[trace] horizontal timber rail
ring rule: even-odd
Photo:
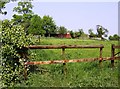
[[[35,64],[51,64],[60,63],[64,63],[64,64],[68,62],[77,62],[90,61],[99,60],[100,66],[103,59],[102,56],[102,49],[105,47],[101,44],[99,45],[34,45],[28,46],[25,48],[30,49],[62,49],[62,52],[63,60],[59,61],[61,60],[58,60],[54,61],[56,60],[50,61],[42,61],[44,62],[41,61],[37,62],[33,63],[35,62],[30,62],[26,63],[26,65],[29,64],[27,65],[32,64],[30,65]],[[78,59],[72,60],[66,60],[65,55],[65,49],[68,48],[99,48],[100,50],[100,54],[99,58],[88,58],[80,59],[76,60]]]
[[[25,48],[34,49],[55,49],[68,48],[104,48],[104,46],[102,45],[31,45],[33,46],[28,46]]]
[[[36,61],[32,62],[26,62],[25,65],[39,65],[52,64],[58,64],[65,63],[69,63],[82,62],[95,61],[101,59],[99,58],[81,58],[83,59],[79,59],[65,60],[59,60],[45,61],[38,61],[34,62]],[[107,58],[103,58],[103,60],[111,60],[113,58],[109,57],[105,57]],[[115,57],[114,60],[120,58],[120,57]]]
[[[114,45],[113,43],[113,48],[120,48],[120,45]]]

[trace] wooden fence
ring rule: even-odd
[[[99,60],[99,64],[101,67],[102,60],[111,60],[111,65],[114,66],[114,60],[116,59],[120,59],[120,56],[115,56],[120,53],[120,52],[119,52],[115,54],[115,50],[116,48],[120,48],[120,46],[115,46],[114,43],[111,47],[111,57],[104,57],[103,59],[102,54],[102,50],[104,47],[102,44],[100,45],[34,45],[26,47],[24,48],[27,49],[25,48],[30,49],[62,49],[62,53],[63,59],[62,60],[58,60],[44,61],[37,61],[29,62],[25,62],[25,65],[37,65],[52,64],[58,64],[62,63],[64,66],[65,68],[66,63],[75,62],[83,62],[92,61]],[[67,60],[65,57],[65,49],[66,49],[70,48],[68,49],[76,48],[80,48],[84,49],[87,48],[92,49],[90,48],[94,49],[92,48],[98,48],[99,50],[99,57],[97,58],[85,58],[77,59]],[[64,69],[63,72],[66,73],[66,69]],[[25,77],[27,75],[25,70]],[[26,70],[26,67],[25,68]]]
[[[91,45],[39,45],[37,46],[29,46],[26,48],[31,49],[62,49],[62,52],[63,60],[59,60],[45,61],[32,62],[28,62],[24,63],[27,65],[31,65],[44,64],[51,64],[64,63],[73,62],[77,62],[92,61],[99,60],[100,65],[101,63],[103,58],[102,57],[102,49],[105,47],[102,45],[93,45],[95,46]],[[66,60],[65,55],[65,49],[66,49],[68,48],[72,49],[70,48],[99,48],[100,50],[100,54],[99,58],[86,58],[80,59]]]

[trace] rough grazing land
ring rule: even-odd
[[[31,72],[28,77],[28,85],[26,86],[33,87],[118,87],[118,60],[115,60],[115,67],[113,68],[111,68],[110,61],[103,61],[102,63],[102,67],[99,67],[99,61],[90,62],[74,63],[68,63],[64,68],[62,64],[57,64],[43,65],[39,65],[32,67]],[[41,43],[38,44],[47,45],[64,45],[62,44],[69,45],[97,45],[102,44],[104,45],[103,52],[103,57],[110,57],[111,55],[111,44],[115,44],[118,45],[118,42],[116,41],[105,41],[89,40],[71,39],[59,39],[50,38],[46,39],[41,39]],[[34,60],[31,56],[31,61],[37,61],[56,60],[60,60],[62,59],[61,52],[62,52],[61,49],[40,49],[42,50],[36,49],[38,50],[31,50],[28,52],[34,52]],[[89,58],[99,57],[99,49],[66,49],[65,54],[66,59]],[[66,74],[63,73],[63,70],[66,66]],[[23,86],[25,85],[20,85]],[[116,51],[118,51],[117,49]]]

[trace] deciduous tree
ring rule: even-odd
[[[109,31],[102,26],[101,25],[97,25],[97,36],[101,38],[103,40],[105,36],[106,38],[108,33],[108,32]],[[103,37],[103,36],[104,36],[104,37]]]
[[[45,34],[45,30],[43,29],[42,28],[42,21],[41,17],[37,15],[33,15],[30,21],[30,25],[28,29],[28,33],[31,34],[40,36],[39,37],[39,44],[40,42],[40,37],[44,35]]]
[[[31,2],[29,1],[33,1],[31,0],[28,1],[30,2],[18,2],[18,6],[16,7],[14,7],[13,11],[17,12],[19,15],[14,14],[13,17],[14,24],[21,24],[24,28],[25,32],[28,33],[28,28],[30,25],[30,21],[32,17],[33,13],[32,10],[33,6]]]
[[[45,32],[46,30],[46,32],[45,36],[49,36],[50,38],[50,34],[55,34],[56,32],[56,26],[54,21],[53,18],[48,15],[49,16],[44,15],[46,16],[43,16],[42,21],[42,28]]]
[[[66,34],[67,32],[67,28],[63,27],[65,26],[60,26],[58,30],[59,34]]]
[[[120,36],[116,34],[112,35],[114,36],[109,36],[109,40],[120,40]]]
[[[32,10],[33,6],[30,1],[31,1],[33,0],[29,0],[29,2],[18,2],[18,6],[16,7],[14,7],[13,11],[18,12],[18,14],[32,14],[33,13]]]
[[[93,33],[93,29],[89,29],[88,31],[89,35],[89,37],[96,37],[96,34]]]

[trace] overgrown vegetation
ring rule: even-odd
[[[22,27],[19,25],[13,25],[13,23],[7,20],[4,20],[2,23],[2,28],[0,28],[2,33],[2,38],[1,36],[2,44],[1,48],[2,52],[2,56],[1,60],[2,64],[1,66],[2,70],[2,74],[1,78],[3,86],[8,87],[8,86],[13,87],[14,85],[23,83],[24,80],[23,73],[24,62],[27,61],[21,54],[21,53],[25,53],[27,51],[23,50],[23,46],[24,47],[30,44],[31,44],[31,40],[30,39],[31,37],[25,33],[23,27]]]

